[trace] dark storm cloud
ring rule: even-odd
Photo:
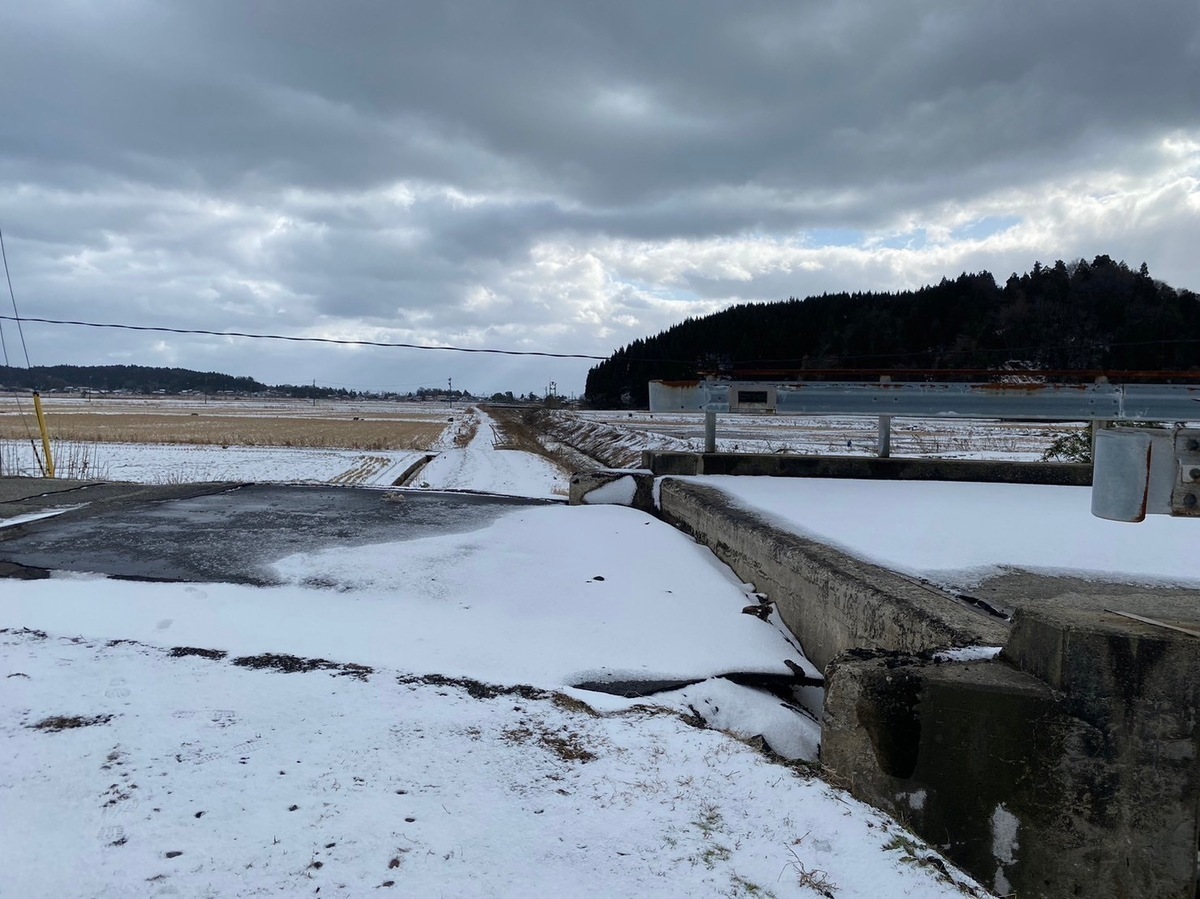
[[[754,183],[790,191],[870,184],[1029,162],[1050,164],[1081,142],[1117,142],[1131,129],[1194,125],[1200,100],[1194,3],[918,4],[813,3],[796,5],[704,3],[329,3],[310,0],[245,4],[240,2],[50,4],[5,28],[4,82],[24,85],[5,120],[7,154],[51,164],[70,163],[139,178],[228,189],[278,183],[364,187],[404,176],[478,187],[539,187],[601,207],[636,205],[709,185]]]
[[[527,339],[602,349],[671,323],[658,289],[719,303],[871,286],[954,273],[968,260],[999,269],[1031,265],[1029,242],[1060,232],[1069,251],[1138,252],[1194,206],[1186,196],[1134,234],[1069,210],[996,259],[974,245],[932,257],[890,256],[775,258],[805,244],[804,232],[911,229],[940,216],[958,228],[979,198],[1008,191],[1015,208],[977,212],[1022,219],[1042,185],[1109,170],[1135,181],[1163,163],[1157,148],[1171,134],[1194,143],[1200,124],[1200,16],[1194,2],[864,2],[413,2],[61,0],[0,10],[0,78],[7,87],[0,122],[0,215],[26,292],[44,313],[246,328],[391,328],[429,338],[483,339],[520,324]],[[1178,237],[1164,243],[1162,267],[1194,272]],[[1146,177],[1143,210],[1169,192]],[[1193,162],[1169,177],[1196,192]],[[1118,245],[1087,246],[1110,234]]]

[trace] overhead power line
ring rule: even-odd
[[[5,318],[16,322],[27,370],[32,368],[15,296],[4,243],[2,230],[0,230],[0,257],[2,261],[14,316]],[[47,459],[43,460],[33,436],[32,428],[18,393],[16,400],[18,415],[30,444],[33,456],[43,475],[47,473],[50,460],[50,449],[43,429],[42,435]],[[4,362],[7,367],[10,363],[7,347],[1,328],[0,330],[0,347],[3,351]],[[37,402],[35,391],[35,408]]]
[[[514,350],[494,348],[475,348],[446,345],[427,345],[397,342],[298,336],[198,329],[176,328],[161,326],[136,325],[0,315],[0,320],[105,329],[223,337],[325,344],[447,351],[463,353],[541,357],[568,359],[604,360],[608,357],[585,354]]]
[[[7,259],[7,255],[4,243],[2,229],[0,229],[0,257],[3,261],[3,266],[13,311],[13,317],[4,317],[16,322],[19,336],[26,363],[26,368],[30,368],[30,361],[21,323],[21,319],[17,306]],[[9,363],[6,344],[3,348],[6,366]],[[0,330],[0,345],[3,345],[3,334]]]

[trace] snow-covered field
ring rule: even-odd
[[[422,456],[416,452],[379,450],[370,452],[294,447],[229,447],[181,444],[146,444],[106,443],[94,445],[94,476],[109,480],[156,484],[213,481],[231,481],[285,483],[320,483],[371,486],[389,486],[411,464]]]
[[[1078,423],[1021,423],[975,420],[920,419],[895,418],[892,423],[891,451],[893,456],[907,456],[1038,461],[1057,436],[1080,429]],[[731,414],[717,417],[717,450],[723,452],[872,455],[877,452],[878,419],[866,417],[806,416]],[[702,451],[704,444],[704,416],[697,414],[608,411],[583,411],[572,413],[582,421],[613,425],[628,433],[639,448]]]
[[[135,583],[74,574],[37,582],[0,580],[0,758],[0,896],[376,895],[379,890],[412,896],[959,896],[961,892],[896,824],[798,768],[771,759],[745,739],[759,735],[786,757],[814,759],[819,732],[814,720],[767,692],[708,677],[728,671],[785,672],[784,659],[806,662],[777,624],[740,613],[750,590],[704,549],[651,517],[622,507],[522,507],[480,531],[279,559],[280,587]],[[460,423],[442,435],[437,458],[418,477],[427,488],[493,490],[531,497],[565,494],[565,475],[544,459],[493,447],[492,423],[479,412],[467,441]],[[127,447],[140,471],[185,469],[236,480],[333,481],[365,454],[255,448],[185,457],[170,447]],[[573,687],[584,682],[656,679],[699,681],[691,686],[635,701]],[[358,483],[384,483],[407,458],[402,454]]]
[[[94,394],[88,397],[48,394],[41,397],[45,411],[52,421],[55,413],[83,413],[108,415],[201,413],[218,417],[287,418],[301,417],[315,420],[344,419],[356,417],[405,421],[445,420],[447,413],[463,408],[463,403],[428,402],[416,403],[376,400],[320,400],[314,403],[304,399],[182,396],[130,396]],[[16,414],[32,406],[24,394],[0,394],[0,414]]]
[[[152,484],[225,481],[391,487],[408,468],[426,455],[437,455],[414,482],[422,488],[444,490],[474,490],[540,498],[566,498],[568,474],[544,458],[519,451],[491,451],[496,437],[491,419],[478,409],[458,407],[447,425],[446,410],[388,414],[423,415],[422,422],[435,418],[445,426],[442,434],[426,451],[329,449],[294,446],[229,446],[170,443],[93,443],[69,446],[68,451],[86,457],[86,469],[72,464],[69,476]],[[39,471],[30,441],[12,443],[5,448],[9,468],[31,476]],[[455,436],[463,432],[475,433],[469,446],[457,446]],[[370,405],[337,411],[344,415],[348,411],[384,414]],[[310,407],[283,407],[289,416]],[[251,411],[234,407],[229,414],[250,415]],[[258,413],[272,415],[272,408],[259,406]],[[64,469],[69,460],[62,459],[59,468]]]

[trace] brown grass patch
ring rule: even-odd
[[[214,445],[229,446],[272,446],[376,450],[423,450],[431,448],[446,426],[443,420],[365,419],[266,415],[262,416],[167,412],[131,412],[108,413],[80,412],[54,412],[49,419],[50,428],[54,438],[74,442],[93,442]],[[0,415],[0,440],[25,440],[27,436],[18,416]]]
[[[486,410],[495,422],[499,440],[497,449],[514,449],[542,456],[569,474],[595,468],[598,463],[556,439],[542,429],[541,424],[544,420],[541,410],[530,410],[501,407],[487,407]],[[554,446],[547,446],[544,441],[550,441]]]
[[[594,760],[597,756],[583,745],[581,736],[576,732],[563,729],[557,732],[541,727],[521,726],[505,730],[500,736],[509,743],[534,743],[564,761],[577,761],[584,763]]]

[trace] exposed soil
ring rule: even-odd
[[[27,727],[47,732],[57,732],[68,729],[72,729],[105,724],[111,721],[114,716],[110,714],[94,716],[51,716]]]
[[[331,671],[336,676],[350,676],[365,681],[374,671],[372,667],[351,663],[340,663],[318,658],[303,658],[291,655],[266,653],[260,655],[239,657],[232,660],[232,665],[255,669],[268,669],[288,673],[305,673],[317,670]]]
[[[565,761],[576,761],[587,763],[598,757],[582,745],[580,735],[576,732],[564,730],[556,732],[541,727],[535,728],[523,726],[504,731],[502,735],[505,740],[514,743],[535,743]]]
[[[501,696],[516,695],[528,700],[548,699],[552,696],[551,692],[525,685],[505,686],[490,684],[467,678],[448,677],[438,674],[420,676],[408,675],[398,677],[397,682],[401,684],[417,684],[435,686],[448,686],[462,689],[475,699],[489,699]]]
[[[216,661],[224,659],[229,654],[223,650],[176,646],[167,651],[169,656],[175,658],[179,658],[191,656],[197,656]]]

